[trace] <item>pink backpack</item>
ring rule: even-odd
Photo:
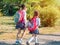
[[[24,22],[24,12],[21,10],[18,11],[18,12],[20,16],[19,18],[19,22],[25,23]]]
[[[28,27],[28,30],[32,32],[37,29],[36,17],[33,17],[32,19],[34,27],[33,25],[33,28]]]

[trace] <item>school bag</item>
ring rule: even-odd
[[[17,11],[14,16],[14,22],[17,23],[18,23],[20,15],[19,15],[18,11]]]
[[[33,27],[32,28],[28,27],[28,30],[31,32],[35,31],[37,28],[36,17],[33,17],[32,19]]]
[[[14,17],[16,17],[14,19],[15,23],[21,23],[19,22],[24,23],[24,14],[22,13],[25,13],[21,10],[17,11]]]
[[[18,12],[20,16],[20,17],[18,22],[25,23],[24,16],[24,12],[21,10],[18,11]]]

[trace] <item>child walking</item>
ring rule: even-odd
[[[17,35],[16,40],[16,44],[20,43],[21,44],[22,43],[22,39],[25,31],[26,23],[27,19],[26,21],[26,7],[23,3],[23,5],[21,5],[21,10],[18,10],[16,13],[15,21],[16,23],[16,28],[18,31],[16,37]],[[21,36],[20,38],[19,35],[21,33],[21,29],[23,32]]]
[[[38,11],[34,11],[34,15],[32,19],[29,20],[28,25],[28,29],[30,34],[32,34],[32,37],[27,41],[27,45],[28,45],[32,42],[31,41],[35,39],[35,45],[39,45],[37,38],[38,38],[37,35],[38,34],[39,34],[38,28],[40,25],[40,20],[38,16]]]

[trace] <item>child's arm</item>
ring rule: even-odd
[[[41,26],[41,22],[39,18],[38,23],[39,21],[38,25],[39,24],[38,26]]]
[[[24,14],[25,26],[28,26],[26,25],[27,21],[26,12],[24,10]]]
[[[41,25],[41,23],[40,18],[37,18],[37,26],[40,27]]]

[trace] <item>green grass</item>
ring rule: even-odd
[[[3,16],[4,17],[0,17],[0,40],[2,40],[3,38],[3,40],[16,39],[16,36],[17,30],[15,30],[15,26],[14,22],[13,17]],[[56,26],[54,27],[43,27],[39,29],[39,32],[42,34],[60,34],[60,26]],[[24,38],[30,37],[31,36],[28,32],[28,30],[26,30],[26,34]],[[29,35],[30,35],[30,36],[29,37]]]

